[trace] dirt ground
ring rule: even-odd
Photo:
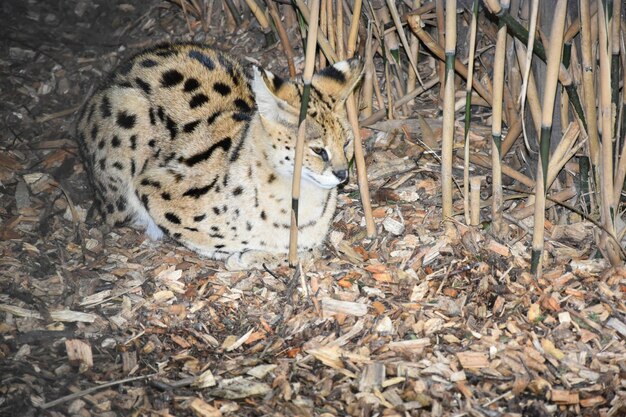
[[[459,227],[462,239],[451,243],[442,233],[437,160],[408,140],[372,131],[367,144],[378,238],[366,240],[357,188],[353,183],[342,190],[339,209],[322,258],[306,265],[295,278],[292,270],[225,273],[220,263],[202,258],[170,241],[155,243],[133,229],[104,230],[101,226],[71,132],[74,115],[94,86],[125,57],[147,46],[169,40],[197,40],[234,53],[243,63],[255,62],[286,76],[286,61],[279,45],[268,46],[255,23],[231,31],[226,22],[215,20],[208,32],[190,35],[183,14],[170,3],[156,1],[4,0],[0,5],[0,345],[0,416],[9,416],[373,416],[626,416],[626,308],[626,268],[612,268],[595,254],[592,226],[581,221],[550,225],[545,278],[535,282],[528,273],[528,226],[516,223],[507,242],[498,242],[486,232]],[[437,125],[436,90],[421,97],[416,110]]]

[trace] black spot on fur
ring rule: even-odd
[[[196,232],[200,231],[196,228],[190,227],[185,227],[183,228],[189,231]]]
[[[138,77],[135,80],[136,84],[147,94],[151,94],[151,87],[149,83]]]
[[[192,133],[201,121],[199,120],[195,120],[184,125],[183,130],[186,133]]]
[[[164,226],[158,225],[159,229],[166,235],[169,236],[170,234],[170,233],[169,229],[165,228]]]
[[[198,215],[193,217],[194,222],[199,222],[203,220],[206,216],[205,214],[201,214],[203,215]]]
[[[151,186],[155,188],[160,189],[161,188],[161,184],[159,181],[155,181],[145,178],[141,180],[140,184],[143,186]]]
[[[156,120],[153,107],[152,109],[151,107],[149,110],[149,120],[151,125],[155,125],[156,124]]]
[[[135,177],[134,176],[136,171],[136,164],[134,159],[131,159],[131,176]]]
[[[220,209],[218,207],[214,207],[212,208],[213,212],[217,215],[218,215],[222,214],[220,213]]]
[[[117,84],[118,87],[123,88],[131,88],[133,87],[131,83],[127,81],[125,81]]]
[[[232,114],[232,119],[237,122],[246,121],[252,120],[251,119],[251,118],[248,114],[237,112]]]
[[[112,147],[116,148],[119,147],[121,142],[120,141],[119,137],[115,135],[112,139],[111,142]]]
[[[151,139],[148,143],[149,147],[153,148],[153,146],[154,148],[156,144],[156,140],[155,139]]]
[[[91,132],[91,136],[94,141],[97,139],[98,129],[98,127],[95,123],[92,127]]]
[[[112,164],[113,167],[119,170],[123,170],[124,167],[123,166],[119,161],[117,161]]]
[[[130,139],[130,146],[132,150],[136,150],[137,142],[137,136],[135,135],[131,135]]]
[[[271,183],[276,180],[276,176],[272,173],[271,173],[268,178],[268,183]]]
[[[186,92],[191,92],[199,88],[200,84],[198,80],[194,78],[190,78],[185,81],[183,89]]]
[[[191,109],[193,109],[202,105],[208,102],[209,101],[208,97],[204,94],[200,93],[202,94],[197,94],[193,96],[189,102],[189,105]]]
[[[145,60],[141,62],[141,66],[148,68],[153,67],[158,65],[159,64],[155,61],[151,59],[145,59]]]
[[[161,198],[164,200],[169,201],[171,200],[171,195],[167,192],[162,192],[161,194]]]
[[[165,120],[164,110],[162,106],[159,106],[157,110],[157,115],[160,120],[163,121]]]
[[[264,210],[262,211],[261,212],[260,216],[262,220],[266,220],[267,218],[267,216]]]
[[[103,118],[107,118],[111,116],[112,112],[111,111],[111,103],[109,98],[105,95],[102,100],[100,107],[100,110]]]
[[[109,214],[113,214],[115,210],[114,206],[112,206],[114,205],[109,203],[108,205],[107,203],[106,209]]]
[[[170,140],[174,140],[178,132],[178,127],[176,123],[168,116],[167,115],[166,122],[166,127],[168,130],[170,134]]]
[[[123,211],[126,209],[126,203],[127,205],[126,198],[123,196],[121,196],[117,199],[116,204],[118,211],[122,212]]]
[[[240,185],[233,190],[233,194],[234,196],[238,196],[242,194],[243,190],[243,189]]]
[[[181,233],[177,232],[176,232],[171,236],[175,239],[180,239],[182,237]]]
[[[219,177],[215,177],[213,181],[209,184],[203,187],[194,187],[189,189],[183,193],[183,196],[187,196],[192,197],[197,199],[209,192],[215,185]],[[195,221],[199,221],[203,219],[205,215],[202,215],[200,220],[196,220],[195,216],[194,218]]]
[[[220,249],[225,247],[225,245],[223,244],[219,244],[214,246],[216,249]]]
[[[174,152],[170,152],[166,158],[164,159],[163,163],[164,165],[170,162],[171,161],[176,158],[176,153]]]
[[[179,217],[175,214],[171,212],[167,212],[166,214],[165,212],[165,218],[172,223],[177,224],[181,224],[181,221]]]
[[[172,70],[165,71],[162,75],[161,80],[161,85],[164,87],[169,88],[174,86],[182,82],[184,78],[183,74],[176,70],[172,69]]]
[[[224,239],[224,235],[217,233],[212,233],[214,234],[209,234],[210,237],[220,239]]]
[[[215,91],[220,94],[220,95],[225,96],[229,95],[231,92],[231,88],[227,85],[221,82],[216,82],[213,86],[214,91]]]
[[[103,149],[105,145],[105,141],[104,140],[100,140],[98,144],[98,148],[101,149]]]
[[[105,170],[106,159],[104,158],[99,161],[100,168],[101,170]]]
[[[207,124],[209,125],[213,124],[216,119],[223,113],[221,110],[218,110],[210,116],[209,116],[207,120]]]
[[[93,117],[93,115],[95,112],[96,107],[95,104],[92,104],[89,109],[89,111],[87,115],[87,123],[89,123]]]
[[[235,106],[242,112],[247,113],[248,113],[252,111],[252,109],[248,103],[244,100],[240,98],[239,98],[234,101]]]
[[[198,61],[204,65],[208,70],[213,71],[215,68],[215,64],[213,60],[208,56],[198,51],[193,50],[188,53],[189,57]]]
[[[230,149],[232,142],[230,137],[226,137],[214,144],[206,150],[190,157],[185,160],[185,164],[190,167],[209,159],[214,151],[220,147],[225,153]]]
[[[136,122],[136,115],[132,114],[128,114],[128,113],[124,111],[120,111],[117,115],[117,124],[121,127],[125,129],[131,129],[135,126]]]

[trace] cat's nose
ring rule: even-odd
[[[348,170],[342,169],[344,170],[333,171],[333,173],[342,183],[346,181],[348,178]]]

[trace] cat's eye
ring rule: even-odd
[[[312,151],[323,159],[323,161],[327,162],[329,160],[328,155],[325,149],[320,147],[312,147],[311,149]]]

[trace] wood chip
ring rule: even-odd
[[[324,317],[328,317],[332,316],[336,314],[343,314],[355,316],[363,316],[367,314],[368,308],[366,304],[347,301],[336,300],[328,297],[321,299],[321,304]]]
[[[481,352],[469,351],[464,352],[457,352],[456,355],[463,368],[468,369],[477,369],[484,368],[489,366],[489,360],[487,354]]]
[[[81,340],[73,339],[67,339],[65,343],[68,359],[72,362],[77,362],[84,365],[88,368],[93,367],[93,359],[91,347],[89,344]]]

